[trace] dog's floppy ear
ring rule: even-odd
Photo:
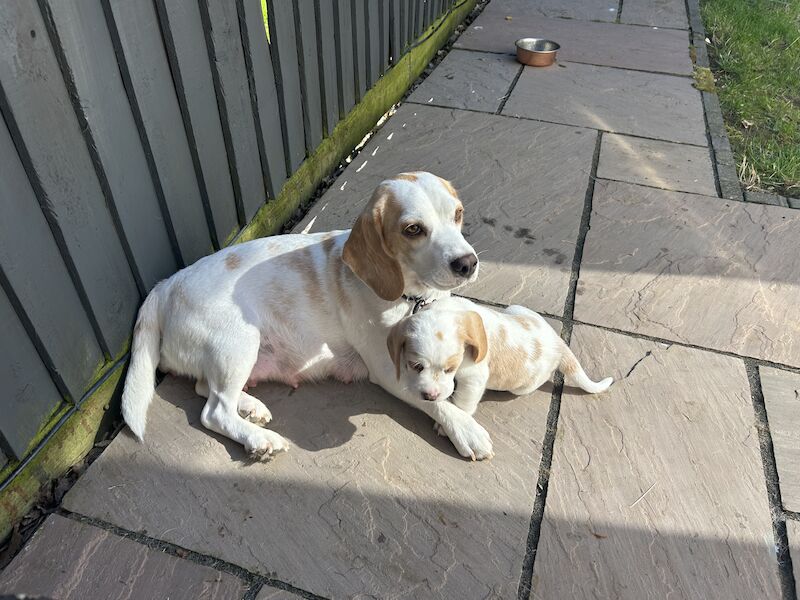
[[[405,345],[408,326],[408,318],[404,318],[392,327],[387,338],[387,347],[393,363],[395,366],[397,379],[399,380],[403,353]]]
[[[368,205],[357,219],[343,248],[342,259],[361,281],[367,285],[383,300],[392,301],[397,300],[403,293],[404,281],[399,262],[389,252],[384,239],[383,223],[387,203],[389,199],[389,191],[380,185],[375,191]]]
[[[467,311],[462,315],[461,322],[461,334],[465,344],[471,351],[474,363],[480,363],[486,356],[488,348],[488,343],[486,334],[482,319],[478,313],[474,311]]]

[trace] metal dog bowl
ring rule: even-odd
[[[557,52],[560,47],[558,43],[550,40],[539,38],[523,38],[515,41],[517,56],[517,60],[521,63],[526,65],[539,67],[552,65],[555,61]]]

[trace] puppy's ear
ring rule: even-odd
[[[368,205],[357,219],[343,248],[342,259],[360,280],[370,287],[383,300],[392,301],[397,300],[403,293],[404,281],[400,264],[388,250],[384,237],[384,218],[390,193],[385,186],[379,186],[375,191]]]
[[[486,356],[488,348],[488,343],[486,334],[482,319],[478,313],[474,311],[468,311],[463,314],[461,322],[461,334],[465,344],[471,350],[474,363],[480,363]]]
[[[399,380],[404,348],[405,347],[408,324],[408,319],[404,318],[392,327],[387,338],[387,347],[393,363],[395,366],[397,379]]]

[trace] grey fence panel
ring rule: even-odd
[[[7,296],[0,289],[0,379],[3,383],[3,418],[0,422],[0,431],[16,457],[21,458],[45,419],[61,404],[61,397],[33,345],[30,341]]]
[[[267,38],[260,0],[240,0],[240,16],[243,21],[242,30],[247,62],[250,66],[252,79],[251,94],[258,125],[256,133],[267,165],[269,192],[271,197],[276,197],[287,178],[287,167],[281,123],[281,116],[270,48]]]
[[[352,17],[354,0],[337,0],[334,16],[336,21],[334,30],[337,52],[337,77],[339,81],[339,113],[341,119],[351,110],[355,103],[356,75],[355,71],[354,38]]]
[[[270,41],[274,68],[279,87],[279,101],[284,124],[284,144],[287,149],[287,166],[290,173],[294,172],[305,158],[306,152],[300,85],[299,62],[297,51],[297,42],[292,3],[288,0],[267,0],[269,21]]]
[[[0,117],[0,267],[22,306],[38,338],[45,341],[51,369],[65,391],[73,400],[79,398],[97,367],[103,360],[102,352],[95,338],[91,323],[86,314],[22,165],[4,121]]]
[[[389,44],[387,56],[390,57],[389,64],[396,64],[400,56],[400,50],[402,43],[402,17],[401,8],[402,4],[401,0],[390,0],[390,7],[389,14],[390,26],[388,30],[388,44]]]
[[[371,88],[379,78],[382,70],[381,41],[381,35],[380,31],[381,25],[379,10],[379,3],[366,1],[365,3],[366,15],[366,25],[367,45],[368,49],[367,56],[367,88]]]
[[[198,210],[198,200],[201,196],[166,53],[155,8],[151,0],[103,0],[107,22],[114,41],[117,60],[129,87],[129,98],[139,121],[140,133],[145,150],[151,161],[151,171],[170,215],[168,221],[174,232],[182,262],[188,265],[213,250],[209,225],[203,210]]]
[[[320,47],[320,71],[322,75],[323,111],[326,132],[329,136],[333,131],[339,119],[338,99],[340,83],[337,79],[337,55],[335,33],[335,21],[334,17],[335,5],[329,0],[316,0],[317,16],[317,25],[316,32]]]
[[[304,124],[306,147],[309,154],[318,146],[322,139],[323,133],[323,121],[317,33],[314,0],[293,0],[298,40],[298,52],[301,81],[301,94],[303,105]]]
[[[0,3],[0,30],[18,34],[0,36],[0,84],[3,90],[0,106],[18,151],[24,152],[23,164],[36,183],[35,191],[64,254],[69,261],[73,276],[82,291],[95,319],[95,332],[106,352],[121,348],[128,336],[138,303],[139,293],[100,186],[39,11],[35,4],[24,2]]]
[[[367,88],[367,56],[369,52],[366,30],[367,26],[365,4],[370,0],[354,0],[353,7],[354,45],[356,78],[356,96],[358,101],[362,100]]]
[[[381,2],[379,6],[381,40],[380,44],[381,52],[381,58],[380,73],[383,74],[387,69],[390,63],[390,44],[392,7],[389,2]]]
[[[209,44],[209,59],[211,63],[226,142],[235,191],[243,208],[246,223],[265,202],[267,198],[255,129],[255,124],[236,5],[229,0],[200,0],[201,14],[207,17],[204,24]]]
[[[134,119],[129,107],[101,6],[94,2],[64,2],[51,0],[40,4],[59,43],[54,43],[62,52],[74,91],[73,102],[85,121],[82,125],[90,152],[95,152],[96,169],[102,174],[106,190],[124,233],[124,241],[130,249],[130,259],[134,264],[144,292],[175,271],[177,267],[168,233],[164,223],[156,191],[151,180]]]
[[[200,190],[208,205],[213,223],[217,244],[222,245],[243,223],[239,219],[214,86],[199,7],[196,0],[155,0],[181,111]]]

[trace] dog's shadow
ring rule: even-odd
[[[262,383],[247,392],[263,401],[274,417],[267,427],[288,439],[290,444],[313,453],[346,445],[354,436],[367,436],[369,429],[376,428],[388,430],[391,426],[382,420],[389,419],[434,448],[456,459],[461,458],[450,441],[433,430],[433,422],[428,416],[374,385],[367,382],[345,384],[333,381],[303,384],[296,390],[274,383]],[[185,415],[187,424],[214,437],[223,444],[232,460],[250,462],[241,445],[229,439],[205,429],[199,418],[205,399],[187,392],[185,395],[163,395],[165,401],[180,409]],[[487,391],[481,404],[505,403],[518,397],[510,393]],[[548,382],[539,389],[549,396],[553,385]],[[479,407],[476,417],[479,423],[484,421]]]

